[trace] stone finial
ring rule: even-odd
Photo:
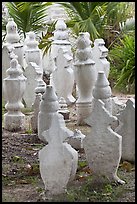
[[[112,93],[110,85],[109,87],[109,82],[104,72],[105,71],[99,71],[98,74],[97,81],[96,79],[95,85],[93,89],[93,92],[92,93],[94,98],[92,102],[94,105],[94,100],[99,99],[100,99],[105,103],[105,107],[111,114],[112,112],[112,99],[111,97]]]
[[[126,183],[120,179],[117,175],[117,172],[121,158],[122,148],[122,136],[114,132],[111,128],[112,123],[117,120],[117,118],[109,113],[104,106],[105,104],[99,99],[97,99],[95,104],[94,105],[92,113],[86,120],[87,124],[92,125],[91,132],[84,138],[83,142],[84,148],[89,166],[92,170],[96,178],[99,182],[102,178],[103,175],[111,181],[115,181],[121,184]]]
[[[84,33],[80,33],[78,38],[77,41],[76,46],[77,44],[76,56],[76,60],[75,65],[83,64],[81,63],[83,62],[85,64],[95,64],[95,63],[92,59],[92,47],[91,49],[92,41],[91,42],[90,37],[88,33],[89,32],[82,32]]]
[[[16,59],[12,59],[10,63],[10,67],[7,71],[8,77],[4,79],[4,85],[3,83],[4,89],[4,90],[7,102],[5,106],[5,108],[9,111],[5,114],[4,115],[4,128],[10,131],[16,131],[20,130],[25,129],[25,116],[21,111],[22,108],[24,107],[21,101],[23,96],[26,84],[26,79],[23,75],[23,70],[22,72],[21,67]]]
[[[17,25],[14,21],[13,18],[9,18],[8,21],[7,25],[6,26],[6,31],[7,33],[5,38],[7,43],[12,43],[10,44],[14,43],[18,43],[20,39],[20,37],[17,31]]]
[[[68,36],[69,38],[68,33],[67,27],[63,19],[59,19],[56,24],[55,27],[56,30],[54,32],[54,40],[68,40]]]
[[[55,113],[57,112],[59,108],[59,104],[57,95],[55,93],[54,89],[51,85],[47,85],[46,88],[45,92],[42,96],[42,101],[41,99],[40,108],[39,106],[40,110],[38,116],[38,135],[39,139],[40,139],[45,142],[46,142],[42,134],[43,132],[44,131],[49,129],[51,125],[51,121],[54,116],[54,112]]]
[[[40,167],[40,173],[45,186],[46,194],[46,196],[56,195],[62,193],[66,190],[68,182],[74,179],[76,172],[77,169],[78,155],[77,151],[73,149],[70,145],[65,142],[62,142],[71,134],[72,134],[64,125],[64,120],[62,115],[55,112],[54,116],[51,121],[51,125],[49,129],[43,132],[43,137],[48,141],[48,145],[46,145],[43,149],[39,151]]]
[[[135,161],[135,100],[132,98],[131,98],[127,100],[125,109],[120,112],[117,116],[120,122],[118,127],[114,130],[119,134],[122,135],[122,159],[125,160],[133,162]]]

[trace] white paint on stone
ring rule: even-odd
[[[36,42],[36,36],[34,32],[30,31],[28,34],[28,36],[26,42],[25,54],[25,58],[27,65],[30,62],[36,63],[38,65],[42,72],[43,72],[42,65],[42,51],[38,48],[38,44],[39,44],[37,40]]]
[[[35,101],[32,107],[34,110],[34,112],[31,118],[31,125],[33,132],[37,133],[38,131],[38,119],[39,107],[42,96],[41,92],[40,94],[39,92],[37,95],[36,93],[35,100]]]
[[[56,58],[56,65],[57,69],[54,70],[52,74],[52,80],[53,78],[55,88],[58,98],[63,97],[69,105],[75,102],[76,99],[73,97],[72,93],[74,85],[74,72],[72,68],[72,62],[73,58],[72,57],[68,52],[66,49],[59,48],[61,49],[58,50],[58,54]]]
[[[72,136],[66,139],[68,140],[66,140],[71,146],[77,150],[83,149],[83,140],[85,137],[85,135],[81,133],[83,132],[79,131],[81,130],[75,129],[73,135],[70,135]]]
[[[131,98],[127,100],[125,109],[120,112],[117,116],[120,122],[119,126],[114,130],[119,134],[122,135],[122,159],[125,160],[134,162],[135,160],[135,100],[132,98]]]
[[[34,103],[35,99],[35,89],[38,85],[39,76],[42,77],[42,73],[39,67],[36,63],[30,62],[26,68],[25,67],[24,75],[27,79],[26,86],[26,90],[25,90],[23,98],[25,102],[27,108],[32,108],[32,104]]]
[[[111,181],[115,181],[119,183],[124,184],[125,182],[120,179],[117,175],[117,172],[119,165],[121,157],[122,149],[122,136],[116,133],[111,129],[111,125],[113,121],[117,120],[116,116],[113,116],[106,110],[105,105],[100,99],[97,99],[95,104],[94,105],[92,113],[87,119],[85,119],[87,123],[91,126],[91,132],[84,138],[83,143],[86,156],[89,166],[98,181],[100,181],[102,177],[103,176],[104,176]]]
[[[66,122],[69,121],[70,110],[69,112],[66,101],[63,97],[60,97],[59,102],[59,108],[58,112],[62,114],[64,117],[64,119]]]
[[[54,114],[58,111],[59,107],[58,97],[57,96],[54,89],[51,85],[47,85],[46,88],[44,95],[43,93],[42,99],[40,103],[40,108],[39,106],[40,110],[38,116],[38,134],[39,140],[40,138],[43,142],[47,143],[47,142],[43,136],[42,134],[44,130],[45,131],[48,130],[51,126],[51,121],[54,116]]]
[[[106,58],[108,54],[108,50],[105,46],[105,43],[103,39],[95,39],[94,43],[94,47],[92,49],[93,60],[95,61],[95,65],[97,72],[100,71],[104,71],[105,74],[108,79],[110,67],[110,62],[106,59],[108,58]]]
[[[16,131],[25,129],[25,116],[21,111],[22,108],[24,107],[21,101],[26,87],[26,79],[23,75],[23,72],[20,65],[19,65],[17,60],[16,59],[12,59],[10,65],[10,67],[7,71],[8,77],[4,79],[4,92],[6,92],[6,96],[7,102],[5,106],[5,107],[8,112],[4,114],[4,128],[10,131]]]
[[[43,132],[43,137],[48,141],[48,145],[46,145],[43,149],[39,151],[40,169],[40,173],[45,186],[46,196],[56,195],[62,193],[64,193],[67,187],[68,182],[74,179],[76,173],[78,160],[78,155],[77,151],[73,149],[70,145],[65,142],[62,142],[72,133],[65,126],[63,117],[61,114],[55,113],[51,120],[51,125],[49,129]]]
[[[105,71],[99,71],[98,74],[97,79],[95,83],[95,87],[94,85],[93,90],[92,94],[93,94],[92,106],[94,106],[94,102],[95,104],[97,99],[101,99],[105,104],[105,108],[112,114],[112,96],[111,98],[112,94],[111,87],[109,86],[109,82],[104,72]]]
[[[77,114],[77,123],[80,125],[84,124],[84,119],[90,114],[91,110],[92,94],[92,90],[94,86],[97,77],[96,74],[95,63],[92,59],[92,53],[91,42],[89,38],[89,36],[86,31],[86,33],[80,33],[80,34],[77,40],[77,44],[76,57],[74,65],[75,79],[78,90],[78,98],[76,102]]]

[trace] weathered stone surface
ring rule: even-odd
[[[94,105],[92,113],[86,120],[86,121],[91,127],[91,132],[84,138],[83,142],[84,148],[89,166],[93,172],[95,176],[99,182],[103,175],[111,181],[115,181],[122,184],[124,183],[117,175],[117,169],[118,169],[121,157],[122,149],[122,136],[114,132],[110,127],[113,122],[113,121],[117,120],[117,118],[109,113],[104,106],[105,104],[99,99],[97,99],[95,104]]]
[[[10,65],[10,67],[7,71],[8,77],[4,79],[4,91],[6,94],[7,103],[6,103],[5,107],[8,112],[4,114],[4,128],[10,131],[16,131],[25,129],[25,116],[21,111],[22,108],[24,107],[21,101],[26,87],[26,79],[23,75],[23,70],[22,72],[21,67],[16,59],[12,59]]]
[[[114,130],[119,134],[122,135],[122,159],[125,160],[134,162],[135,160],[135,100],[132,98],[131,98],[126,102],[126,106],[125,109],[120,112],[117,116],[120,122],[119,126]]]
[[[40,167],[40,173],[45,186],[46,193],[47,197],[49,195],[56,195],[62,193],[66,190],[68,182],[74,179],[77,168],[78,159],[78,155],[77,151],[73,149],[70,145],[65,142],[62,142],[72,133],[65,126],[63,117],[61,114],[55,113],[54,116],[51,121],[51,125],[49,129],[43,132],[43,137],[48,141],[48,145],[46,145],[43,149],[39,151]]]
[[[77,129],[75,129],[73,135],[71,137],[67,138],[67,142],[74,148],[77,150],[83,149],[83,140],[85,137],[85,135],[81,133],[81,131]]]
[[[110,63],[106,58],[108,54],[108,50],[105,46],[105,43],[103,39],[95,39],[94,44],[94,48],[93,46],[92,52],[93,60],[95,61],[95,65],[97,72],[100,71],[104,71],[105,74],[108,79],[110,67]]]

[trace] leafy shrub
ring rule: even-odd
[[[116,89],[126,93],[134,93],[135,83],[135,39],[134,35],[124,35],[123,38],[119,39],[119,43],[117,42],[110,51],[108,56],[110,63],[110,76],[109,74],[110,81],[113,80],[114,80],[114,88],[116,88]]]

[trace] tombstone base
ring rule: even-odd
[[[92,110],[92,103],[90,102],[84,102],[86,103],[82,102],[84,103],[76,103],[76,107],[77,117],[77,125],[84,125],[87,123],[83,120],[86,119],[88,117]]]
[[[16,131],[25,130],[25,115],[22,113],[17,114],[19,115],[15,115],[7,113],[4,115],[4,129],[8,130],[9,131]]]

